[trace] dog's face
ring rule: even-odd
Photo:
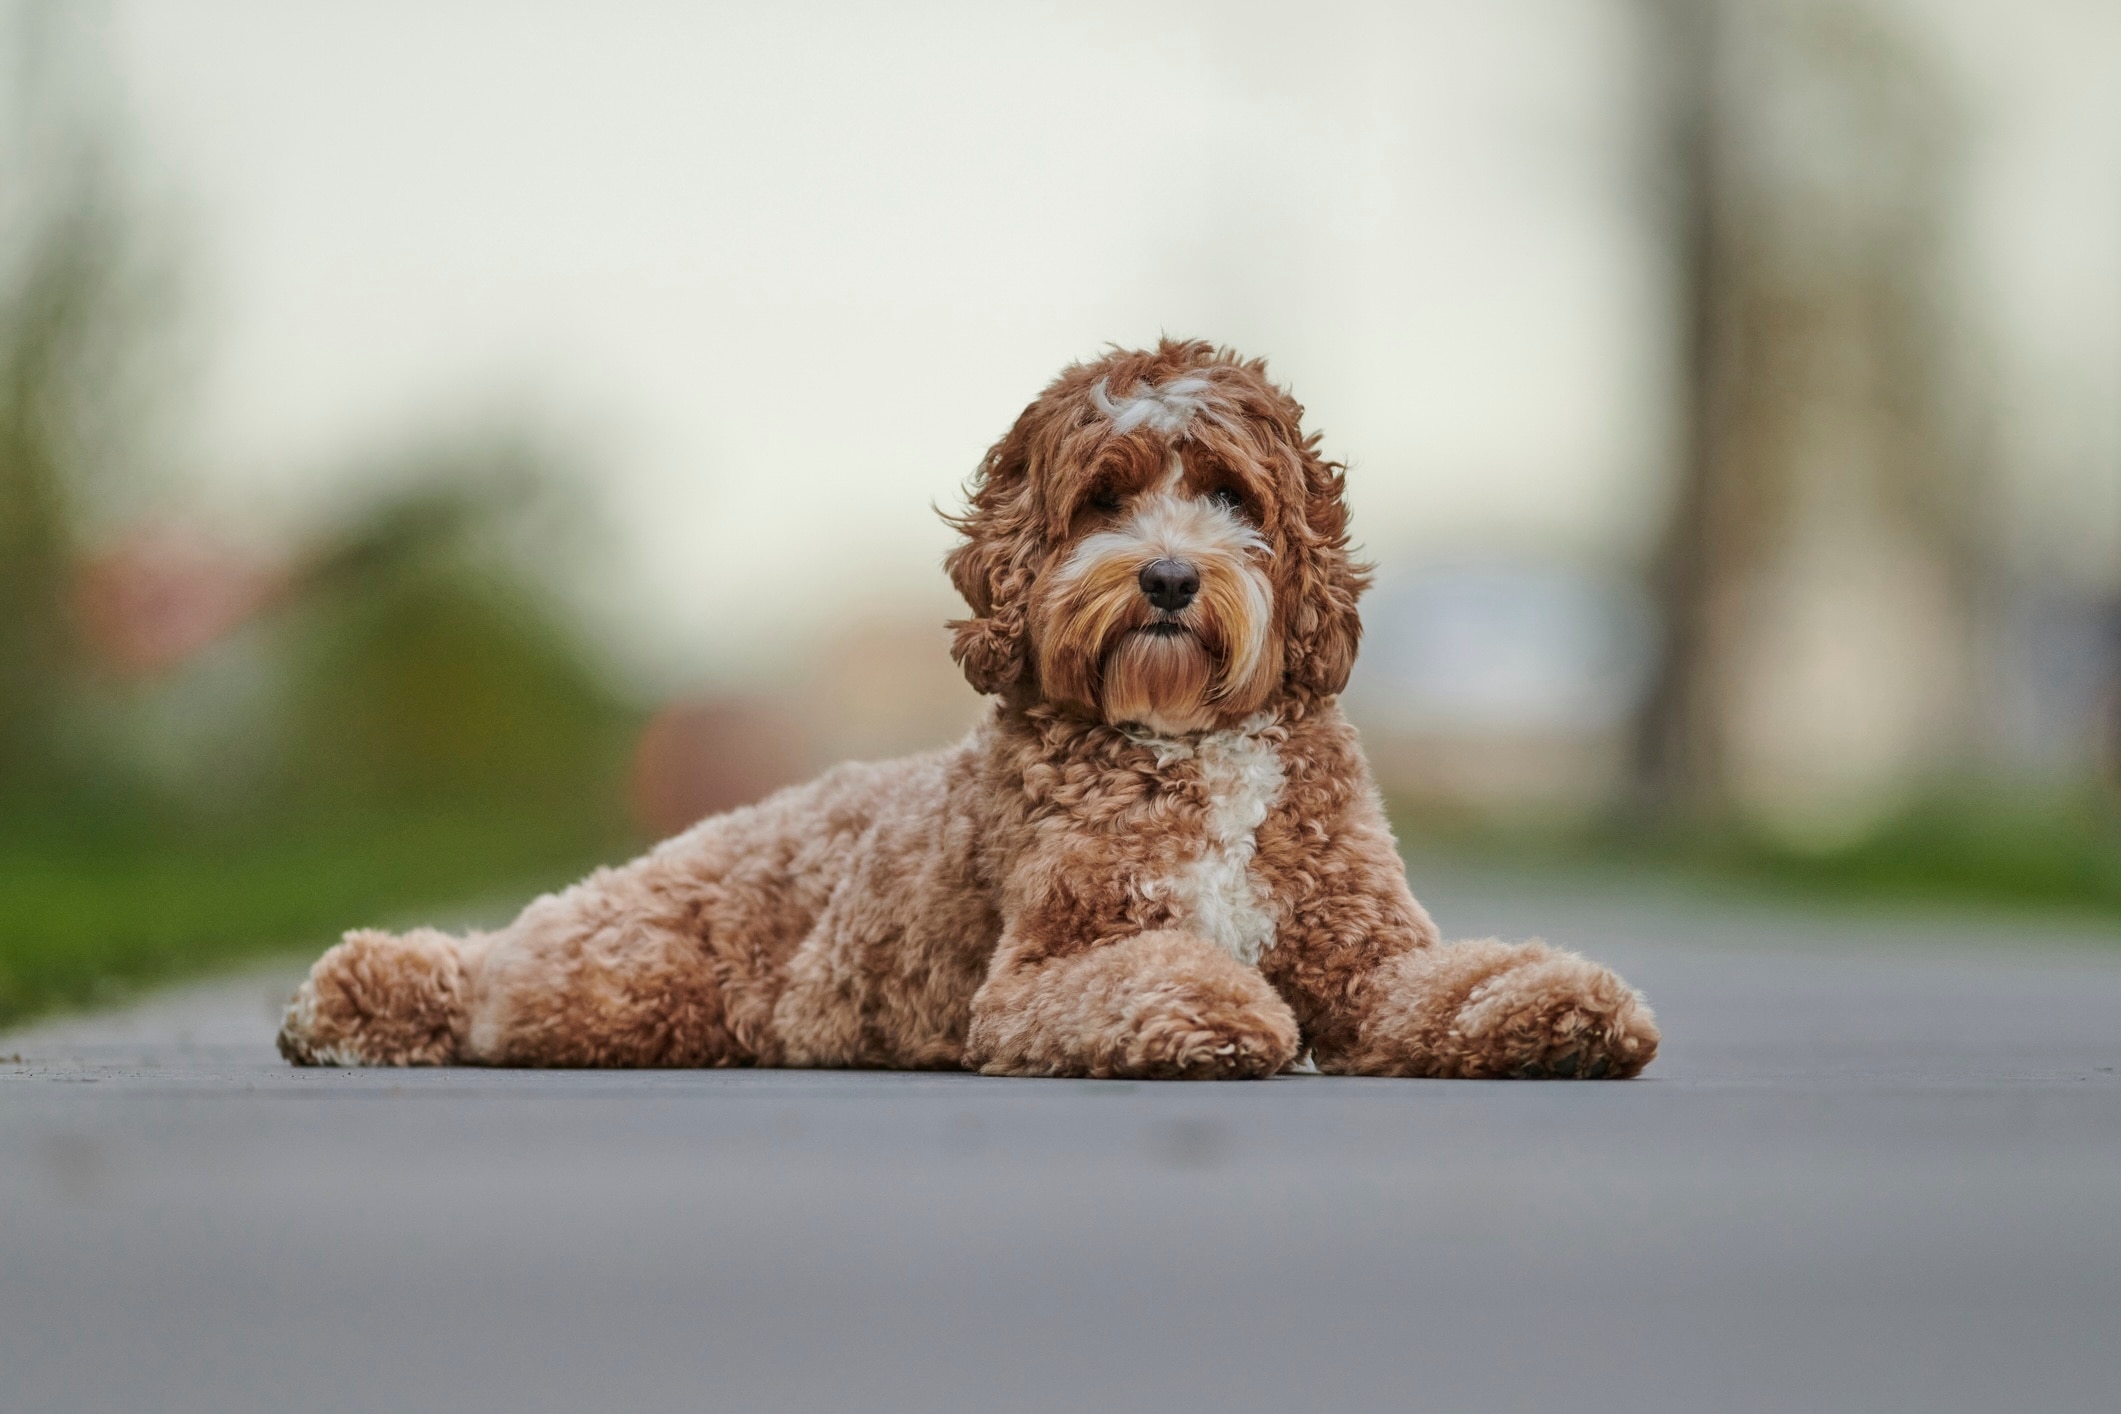
[[[1367,581],[1348,556],[1341,467],[1323,460],[1300,426],[1302,409],[1252,364],[1208,345],[1165,340],[1154,352],[1121,353],[1064,371],[987,455],[970,488],[970,509],[952,522],[967,536],[946,564],[976,617],[956,623],[953,653],[977,689],[1050,704],[1108,723],[1178,734],[1234,724],[1289,691],[1328,696],[1344,687],[1360,634],[1355,604]]]

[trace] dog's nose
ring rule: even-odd
[[[1200,587],[1199,575],[1193,566],[1183,561],[1165,558],[1153,561],[1141,570],[1138,580],[1142,591],[1156,608],[1174,612],[1186,608],[1197,595]]]

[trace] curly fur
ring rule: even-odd
[[[1324,1072],[1412,1076],[1634,1076],[1655,1056],[1659,1034],[1643,999],[1603,967],[1542,944],[1444,943],[1412,894],[1359,746],[1336,704],[1358,646],[1365,572],[1349,555],[1342,467],[1323,459],[1296,403],[1252,363],[1207,344],[1170,341],[1065,370],[981,462],[946,567],[972,613],[954,626],[953,654],[974,686],[998,698],[989,717],[956,747],[890,763],[843,766],[753,806],[704,820],[639,859],[532,902],[510,926],[489,934],[352,932],[318,961],[287,1012],[280,1047],[296,1063],[971,1068],[991,1074],[1211,1078],[1270,1076],[1310,1054]],[[1152,560],[1181,560],[1199,589],[1184,604],[1154,603],[1139,574]]]

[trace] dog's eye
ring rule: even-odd
[[[1211,493],[1210,499],[1213,503],[1235,515],[1243,516],[1245,510],[1244,502],[1240,493],[1228,487],[1222,487]]]
[[[1086,503],[1090,509],[1102,513],[1113,513],[1120,509],[1121,501],[1117,492],[1108,487],[1093,492]]]

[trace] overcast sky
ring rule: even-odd
[[[773,665],[856,611],[944,607],[933,500],[947,505],[984,448],[1062,363],[1170,330],[1267,355],[1353,470],[1358,533],[1391,566],[1439,556],[1538,552],[1623,562],[1647,539],[1663,468],[1665,273],[1647,210],[1639,57],[1628,5],[1587,0],[1358,5],[638,5],[205,3],[119,5],[113,38],[127,127],[189,260],[195,377],[182,431],[186,472],[225,503],[299,508],[365,455],[475,420],[527,418],[585,451],[615,507],[622,544],[600,602],[636,622],[628,655],[672,675]],[[1937,41],[1981,109],[1969,275],[2012,343],[1999,366],[2021,423],[2043,429],[2049,477],[2112,475],[2121,134],[2111,59],[2120,29],[2099,7],[2052,0],[2023,8],[1951,4]]]

